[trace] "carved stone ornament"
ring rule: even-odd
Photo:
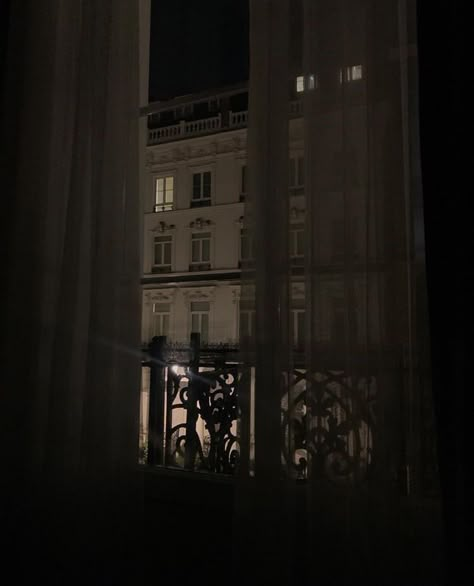
[[[299,209],[295,207],[290,208],[290,219],[293,221],[301,219],[304,217],[305,212],[303,209]]]
[[[206,220],[200,217],[195,220],[189,223],[190,228],[197,229],[204,229],[212,225],[212,223],[210,220]]]
[[[173,224],[168,224],[164,221],[160,221],[155,228],[152,229],[153,232],[158,232],[162,233],[168,231],[174,230],[176,226]]]
[[[173,303],[176,292],[176,289],[155,289],[153,290],[149,290],[144,292],[144,304],[159,303]]]
[[[196,301],[213,301],[215,294],[215,286],[210,287],[205,287],[197,288],[191,287],[183,290],[183,295],[187,302]]]

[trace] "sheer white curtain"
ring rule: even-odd
[[[4,166],[2,176],[9,214],[3,235],[7,246],[4,280],[1,374],[0,437],[2,468],[2,529],[12,554],[21,552],[23,561],[16,570],[18,584],[31,571],[39,578],[44,570],[50,583],[72,583],[90,578],[104,583],[126,566],[135,537],[129,531],[137,531],[141,494],[134,475],[137,458],[140,322],[139,267],[138,118],[138,3],[131,0],[66,2],[59,1],[12,3],[7,62],[7,90],[2,121]]]
[[[243,277],[242,295],[254,300],[258,332],[245,357],[255,369],[255,399],[243,392],[243,418],[256,423],[243,426],[243,444],[254,433],[255,462],[243,460],[236,509],[236,554],[252,583],[315,584],[410,584],[436,575],[436,555],[431,543],[417,549],[427,534],[416,509],[431,488],[426,477],[435,478],[433,438],[424,437],[432,419],[426,347],[427,332],[422,230],[419,211],[422,205],[417,135],[415,3],[409,0],[256,0],[251,3],[251,61],[248,146],[250,195],[244,219],[256,242],[255,266]],[[304,223],[304,263],[298,263],[292,242],[297,223]],[[296,309],[304,314],[304,353],[295,352]],[[436,507],[427,525],[439,532]]]

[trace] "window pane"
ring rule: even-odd
[[[291,187],[295,186],[296,177],[295,176],[295,160],[294,158],[290,158],[289,167],[289,184]]]
[[[196,239],[192,241],[192,262],[198,262],[201,260],[200,257],[200,241]]]
[[[304,77],[302,76],[298,76],[296,79],[296,91],[299,93],[304,91]]]
[[[164,313],[168,313],[170,310],[170,304],[164,303],[155,303],[153,306],[153,311],[156,313],[160,313],[158,312]]]
[[[192,314],[191,328],[191,332],[198,332],[200,331],[199,322],[199,314]]]
[[[208,239],[203,239],[202,242],[202,261],[207,263],[210,259],[210,240]]]
[[[169,243],[164,244],[164,264],[167,265],[171,265],[171,243],[167,242]]]
[[[304,185],[304,158],[299,156],[298,161],[298,184],[300,185]]]
[[[304,231],[302,230],[297,230],[296,235],[296,255],[299,256],[303,256],[304,254]]]
[[[155,244],[154,255],[154,265],[158,265],[162,264],[162,245],[161,243],[157,243]]]
[[[163,314],[162,317],[162,326],[161,331],[162,329],[161,335],[166,336],[168,335],[169,331],[169,314]]]
[[[201,174],[199,173],[195,173],[197,174],[193,174],[193,199],[200,199],[201,195]]]
[[[208,340],[209,326],[209,318],[208,314],[201,314],[201,339],[205,344]]]
[[[163,203],[164,193],[164,180],[163,178],[159,178],[156,182],[156,203],[159,204]]]
[[[203,198],[210,198],[211,194],[211,173],[209,172],[204,172],[203,175]]]

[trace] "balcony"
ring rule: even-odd
[[[223,117],[221,112],[217,116],[191,121],[182,120],[176,124],[148,130],[148,146],[160,144],[197,136],[209,134],[213,134],[220,131],[233,130],[247,127],[248,121],[248,110],[234,112],[230,110],[227,116]],[[303,105],[301,100],[294,100],[289,103],[289,114],[291,118],[299,117],[302,115]]]

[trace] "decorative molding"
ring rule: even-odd
[[[203,287],[189,288],[183,289],[183,295],[187,303],[194,301],[213,301],[215,296],[215,286],[210,287]]]
[[[203,219],[204,218],[199,217],[194,220],[194,221],[190,222],[189,227],[193,229],[196,229],[201,230],[206,228],[212,225],[213,223],[212,221]]]
[[[168,224],[164,221],[160,221],[151,231],[154,232],[158,232],[162,233],[172,231],[176,229],[176,226],[173,224]]]
[[[292,298],[304,298],[305,296],[305,287],[304,283],[293,283],[291,286],[291,294]]]
[[[146,290],[144,293],[144,304],[150,305],[153,303],[173,303],[175,298],[176,293],[176,289],[160,289],[156,290]]]
[[[299,220],[304,218],[305,213],[305,209],[299,209],[293,206],[290,210],[290,220],[293,221]]]

